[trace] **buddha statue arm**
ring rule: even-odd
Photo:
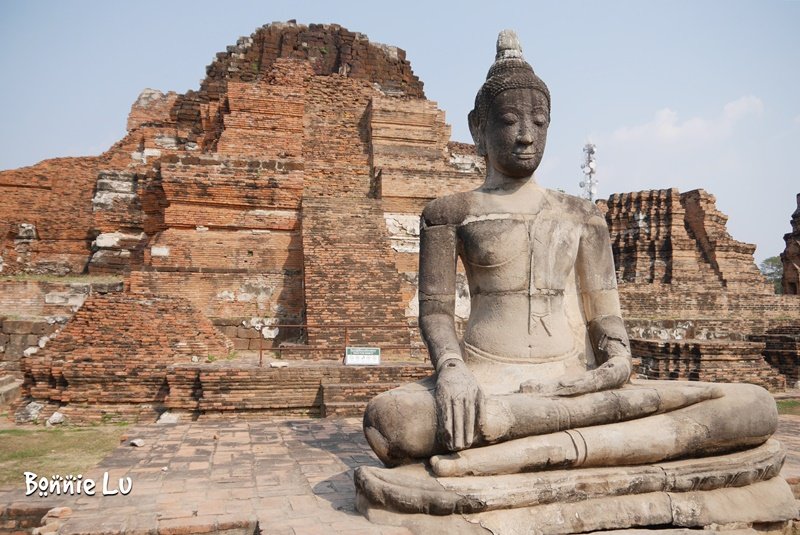
[[[421,333],[436,372],[435,400],[437,416],[437,431],[440,441],[448,450],[453,451],[469,448],[474,443],[478,401],[480,392],[476,379],[464,362],[454,322],[456,267],[456,241],[455,226],[446,224],[431,225],[423,215],[420,234],[419,305],[419,322]]]
[[[580,241],[576,266],[584,312],[591,343],[599,366],[575,380],[562,383],[556,393],[567,396],[600,391],[619,387],[628,381],[631,371],[630,345],[621,314],[612,253],[607,226],[600,212],[596,208],[584,228]]]

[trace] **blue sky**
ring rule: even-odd
[[[800,92],[800,1],[639,1],[479,2],[215,1],[44,1],[0,0],[0,100],[4,105],[0,135],[0,170],[30,165],[48,157],[99,154],[124,135],[128,109],[143,88],[184,91],[196,88],[214,54],[265,23],[295,19],[304,24],[334,22],[384,43],[404,48],[416,74],[424,81],[426,96],[445,110],[456,141],[470,141],[465,117],[492,61],[497,31],[507,28],[517,29],[527,58],[548,85],[554,98],[547,152],[536,178],[545,186],[577,194],[583,145],[589,139],[598,145],[599,195],[677,186],[682,192],[702,187],[717,197],[717,207],[729,216],[728,228],[735,239],[757,244],[756,260],[780,253],[800,186]]]

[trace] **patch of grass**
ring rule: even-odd
[[[82,473],[93,467],[119,444],[120,437],[125,431],[124,426],[114,426],[47,428],[17,428],[0,430],[0,489],[24,488],[23,472],[28,471],[49,477],[54,474],[66,475]]]
[[[779,414],[794,415],[800,415],[800,400],[794,399],[788,400],[780,400],[776,402]]]

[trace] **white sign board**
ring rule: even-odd
[[[380,365],[380,348],[364,347],[346,347],[346,351],[344,363],[346,365]]]

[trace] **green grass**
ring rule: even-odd
[[[800,415],[800,400],[791,399],[789,400],[780,400],[776,402],[779,414],[794,415]]]
[[[86,428],[80,427],[46,428],[26,428],[0,429],[0,489],[23,488],[24,483],[23,472],[28,471],[49,476],[53,474],[67,475],[83,472],[93,467],[104,457],[119,445],[121,436],[125,431],[125,427],[118,425],[106,425]]]

